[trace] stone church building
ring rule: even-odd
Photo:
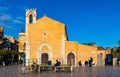
[[[106,50],[101,48],[97,46],[93,46],[81,44],[77,42],[69,41],[68,39],[67,32],[65,24],[51,18],[47,16],[44,16],[38,19],[36,19],[37,14],[36,9],[30,9],[26,10],[26,29],[25,33],[19,33],[19,51],[21,52],[25,51],[26,55],[26,65],[28,65],[34,61],[35,62],[37,62],[37,64],[46,64],[48,60],[51,60],[53,64],[58,60],[63,64],[73,65],[74,66],[78,65],[78,63],[80,60],[83,64],[86,60],[89,60],[91,56],[92,57],[95,64],[98,65],[104,65],[105,54]],[[25,50],[24,48],[23,46],[25,46]]]

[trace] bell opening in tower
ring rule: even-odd
[[[33,22],[33,15],[31,13],[29,16],[29,23],[32,24]]]

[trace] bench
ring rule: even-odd
[[[61,71],[66,72],[72,72],[73,71],[73,67],[72,66],[62,65],[60,66],[56,66],[55,68],[55,72]]]
[[[38,66],[38,71],[40,72],[50,70],[50,67],[47,65],[42,64]],[[51,68],[52,70],[52,67]]]
[[[39,65],[36,66],[38,67],[34,67],[35,69],[32,68],[32,66],[28,66],[22,67],[22,69],[23,73],[34,72],[41,72],[45,71],[50,70],[52,69],[52,66],[51,69],[49,69],[51,68],[47,66],[49,65],[41,64]]]

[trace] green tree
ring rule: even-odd
[[[117,56],[120,57],[120,47],[118,47],[117,50]]]
[[[10,53],[6,50],[0,50],[0,56],[5,56],[3,55]]]
[[[117,52],[113,49],[115,48],[111,48],[111,53],[115,59],[117,56]]]

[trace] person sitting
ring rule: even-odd
[[[48,66],[51,70],[52,66],[52,63],[50,59],[47,63],[48,63]]]
[[[36,71],[38,66],[37,65],[35,62],[32,64],[32,70],[35,71]]]
[[[56,62],[55,67],[58,66],[62,65],[61,64],[57,59]]]

